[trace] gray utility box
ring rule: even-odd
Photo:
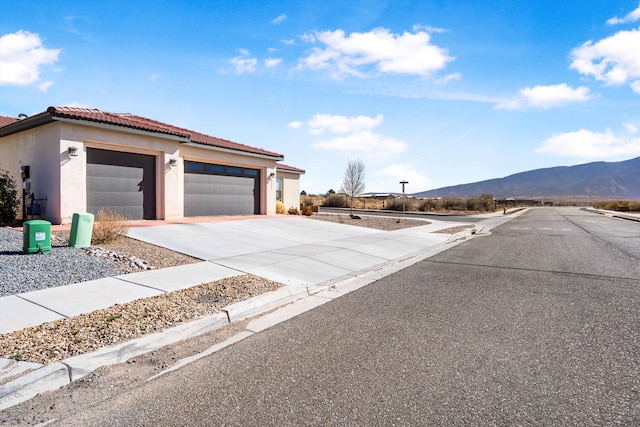
[[[91,245],[92,232],[94,220],[94,215],[89,213],[74,213],[72,219],[72,223],[69,240],[69,246],[76,248],[81,248],[90,247]]]

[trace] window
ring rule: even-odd
[[[189,162],[185,162],[185,169],[189,171],[203,171],[204,169],[204,165],[200,163]]]
[[[283,202],[282,192],[283,186],[283,179],[279,177],[277,178],[276,179],[276,200],[282,202]]]

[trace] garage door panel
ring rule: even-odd
[[[185,216],[237,215],[251,215],[255,213],[256,199],[255,191],[256,181],[255,177],[215,175],[196,173],[185,173],[184,179],[185,183]]]
[[[120,152],[89,148],[87,152],[87,211],[96,214],[100,209],[104,209],[120,213],[128,219],[155,219],[155,156]]]
[[[108,206],[114,207],[121,206],[127,207],[138,206],[142,209],[143,203],[143,198],[142,193],[137,194],[131,193],[107,192],[94,192],[94,198],[100,201],[100,205],[107,207]],[[87,202],[91,202],[90,198]],[[95,205],[95,203],[89,203]]]
[[[139,167],[135,167],[119,165],[97,164],[87,164],[87,170],[90,171],[92,176],[104,178],[113,178],[113,172],[117,170],[118,176],[116,177],[126,179],[136,179],[143,180],[143,170]]]
[[[142,194],[143,186],[141,178],[133,179],[109,177],[96,177],[96,178],[87,183],[87,190],[93,192],[95,191],[100,192],[124,192],[129,193],[136,189]]]

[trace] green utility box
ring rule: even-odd
[[[23,251],[28,254],[37,253],[47,253],[51,251],[51,223],[44,220],[30,220],[23,223]]]
[[[69,241],[69,246],[76,248],[81,248],[90,247],[91,245],[92,232],[94,220],[94,215],[89,213],[74,213],[72,217],[72,222]]]

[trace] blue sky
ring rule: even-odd
[[[316,194],[339,188],[348,160],[362,159],[366,167],[366,191],[400,191],[399,180],[408,180],[408,193],[501,177],[526,170],[599,161],[620,161],[640,156],[640,4],[637,0],[406,1],[99,1],[4,1],[0,15],[0,114],[12,116],[42,112],[49,106],[73,106],[136,114],[238,142],[286,154],[284,163],[306,169],[300,188]]]

